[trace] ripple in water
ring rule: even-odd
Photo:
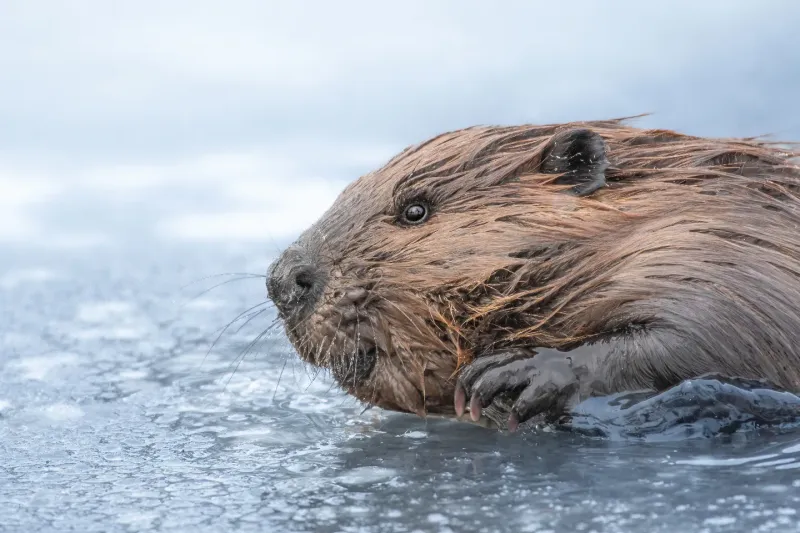
[[[789,392],[766,388],[759,381],[727,378],[720,376],[710,376],[700,379],[688,380],[660,394],[645,393],[626,393],[600,398],[593,398],[582,403],[575,409],[569,428],[577,432],[614,439],[640,439],[662,441],[715,436],[759,430],[790,431],[800,428],[800,397]]]

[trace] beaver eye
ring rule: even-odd
[[[427,220],[429,211],[427,206],[421,203],[414,203],[407,206],[404,210],[403,217],[406,222],[413,224],[418,224]]]

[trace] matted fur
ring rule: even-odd
[[[297,244],[312,256],[327,280],[322,298],[308,316],[285,317],[288,336],[303,360],[331,370],[344,389],[366,403],[404,412],[451,414],[456,368],[494,349],[512,346],[563,348],[610,338],[623,339],[619,348],[600,366],[610,390],[667,386],[706,372],[720,372],[747,377],[764,377],[789,388],[800,388],[800,169],[792,163],[797,154],[787,147],[752,139],[712,139],[631,127],[623,119],[537,126],[477,127],[446,133],[403,151],[379,169],[354,181]],[[610,166],[606,172],[607,186],[585,198],[571,195],[552,182],[556,176],[538,173],[544,148],[556,133],[579,127],[590,129],[605,139]],[[420,226],[401,226],[396,219],[406,200],[421,196],[433,204],[433,217]],[[359,374],[359,347],[366,343],[379,349],[374,366]]]

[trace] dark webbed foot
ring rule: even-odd
[[[455,394],[455,409],[458,416],[463,415],[469,399],[470,416],[474,422],[480,419],[482,410],[501,394],[513,401],[508,421],[508,430],[515,431],[518,425],[538,414],[545,413],[554,417],[564,413],[578,396],[579,380],[573,368],[573,362],[568,353],[551,350],[542,350],[538,353],[526,350],[514,350],[481,357],[463,368],[457,383]]]

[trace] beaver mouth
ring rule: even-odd
[[[368,380],[372,374],[379,356],[379,350],[374,344],[362,341],[351,353],[344,353],[339,357],[335,357],[331,359],[330,370],[335,380],[343,387],[350,389],[354,389],[358,387]]]
[[[424,317],[399,309],[404,301],[398,297],[390,304],[386,304],[368,291],[360,289],[329,288],[328,294],[310,315],[298,321],[293,329],[287,322],[290,339],[300,357],[305,361],[328,372],[330,376],[344,391],[370,406],[397,412],[451,417],[455,414],[453,400],[453,374],[456,362],[448,343],[441,338],[438,330],[429,326]]]
[[[351,307],[333,306],[328,309],[324,309],[302,320],[293,327],[292,343],[302,359],[318,367],[328,369],[337,383],[344,388],[352,390],[363,385],[368,381],[374,370],[379,357],[387,351],[380,341],[384,337],[375,323],[363,310],[356,310]]]

